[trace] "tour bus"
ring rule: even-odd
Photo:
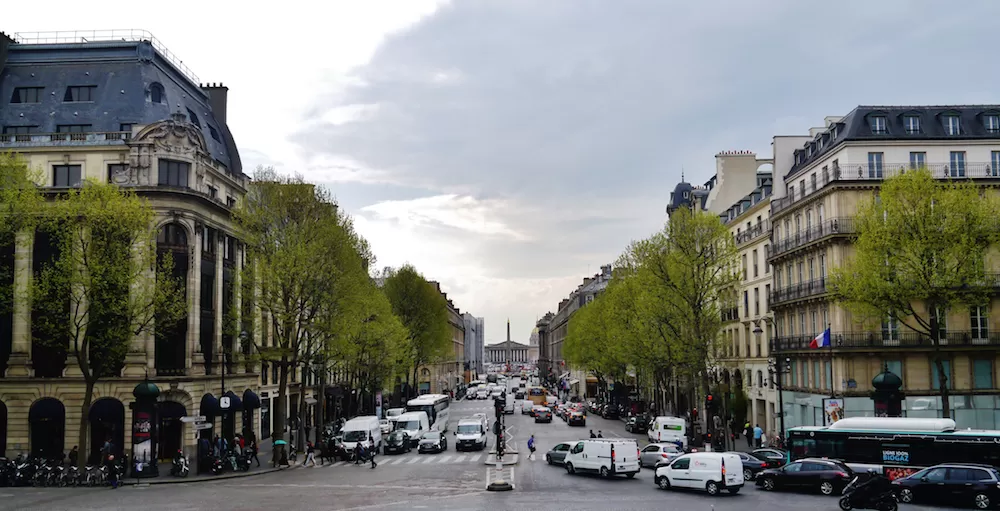
[[[427,413],[428,418],[431,428],[443,432],[447,431],[451,398],[449,396],[441,394],[427,394],[418,397],[407,402],[407,412],[420,411]]]
[[[548,406],[547,401],[547,390],[543,387],[537,386],[527,387],[525,398],[531,401],[535,405],[544,406]]]
[[[823,457],[841,460],[857,470],[876,469],[891,479],[904,477],[924,468],[943,463],[983,463],[996,466],[1000,464],[1000,431],[988,430],[959,430],[952,419],[864,417],[843,418],[827,427],[795,427],[788,429],[789,458]]]

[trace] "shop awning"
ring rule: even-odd
[[[596,384],[599,382],[597,377],[595,376],[587,376],[585,381],[589,384]]]
[[[313,405],[318,403],[317,399],[312,397],[308,397],[305,399],[305,403],[309,405]]]
[[[256,393],[249,389],[246,389],[243,394],[243,398],[242,398],[244,410],[248,410],[259,409],[261,405],[260,400]]]
[[[570,372],[564,372],[560,377],[560,379],[564,379],[569,378],[570,374]]]
[[[569,381],[569,385],[571,386],[576,385],[580,383],[580,380],[578,379],[572,379]]]
[[[218,399],[211,394],[206,394],[202,397],[199,409],[199,414],[208,417],[214,417],[220,414],[219,404]]]

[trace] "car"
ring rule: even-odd
[[[522,391],[519,390],[514,393],[515,399],[522,400],[525,398],[525,395],[523,391]]]
[[[545,455],[545,461],[550,465],[558,465],[563,466],[566,456],[574,443],[568,442],[564,442],[554,445]]]
[[[552,415],[552,411],[548,408],[543,406],[537,406],[533,408],[532,416],[533,415],[535,423],[539,423],[544,422],[551,423],[553,419]]]
[[[709,452],[688,453],[678,457],[668,464],[660,464],[655,471],[654,482],[660,489],[669,489],[678,488],[702,490],[713,496],[724,490],[732,494],[738,493],[745,483],[741,459],[738,455],[731,453]]]
[[[398,454],[412,451],[412,447],[408,434],[402,430],[398,430],[390,433],[387,438],[384,448],[384,454]]]
[[[532,415],[532,410],[534,406],[534,404],[530,401],[524,401],[522,402],[521,411],[522,415]]]
[[[619,475],[625,475],[629,478],[633,478],[641,469],[639,462],[639,448],[637,442],[633,439],[616,438],[614,439],[607,438],[603,439],[589,439],[578,441],[570,450],[565,459],[565,468],[569,474],[575,474],[581,472],[593,472],[607,478]]]
[[[750,454],[763,460],[771,462],[768,468],[777,468],[785,465],[789,457],[787,452],[779,449],[769,448],[759,448],[750,452]]]
[[[948,463],[930,467],[905,477],[892,481],[892,488],[899,501],[905,503],[924,503],[933,505],[952,506],[970,505],[979,509],[987,509],[1000,501],[1000,472],[990,465],[966,463]],[[941,491],[942,484],[951,491]]]
[[[447,450],[447,439],[445,435],[439,431],[433,430],[422,435],[418,443],[418,452],[421,453],[430,452],[439,453]]]
[[[640,453],[640,466],[655,468],[660,464],[669,463],[684,453],[676,444],[667,442],[649,444],[642,449]]]
[[[586,426],[586,416],[582,412],[578,411],[572,411],[567,413],[567,424],[570,426]]]
[[[479,387],[476,393],[476,399],[483,400],[488,398],[490,393],[486,388]]]
[[[747,481],[753,481],[760,472],[770,467],[770,462],[766,460],[763,460],[754,455],[743,452],[730,452],[739,456],[743,464],[744,480]]]
[[[649,426],[650,420],[644,415],[630,416],[626,422],[625,429],[626,431],[632,433],[637,433],[646,432]]]
[[[814,489],[825,495],[832,495],[839,494],[850,482],[854,477],[854,471],[841,461],[823,458],[806,458],[797,460],[777,469],[766,469],[759,473],[756,479],[756,484],[766,491],[773,491],[779,489],[791,489],[795,490]]]
[[[393,426],[392,422],[388,419],[381,419],[379,422],[381,431],[383,435],[387,435],[393,430]]]

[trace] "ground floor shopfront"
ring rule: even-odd
[[[227,393],[220,392],[221,384],[218,376],[151,380],[159,390],[155,405],[145,423],[155,451],[133,454],[133,433],[137,423],[133,410],[134,390],[143,381],[130,378],[114,379],[98,382],[87,418],[82,416],[81,410],[85,392],[84,382],[68,379],[0,379],[0,455],[12,457],[22,453],[47,458],[60,458],[77,445],[81,456],[95,458],[106,440],[110,439],[117,449],[132,456],[156,456],[160,459],[172,459],[178,449],[183,449],[190,459],[195,459],[198,438],[219,434],[229,436],[251,430],[259,437],[256,418],[260,404],[256,394],[257,376],[253,374],[227,376]],[[79,430],[82,419],[89,421],[90,434],[85,445],[79,445]],[[203,425],[197,425],[191,418],[199,415],[207,417]],[[220,399],[227,396],[228,410],[220,408]]]
[[[996,430],[1000,428],[1000,395],[977,395],[957,393],[950,395],[951,415],[959,429],[967,428]],[[785,428],[799,426],[820,426],[828,424],[824,408],[824,400],[830,399],[831,395],[791,391],[784,391],[782,396],[785,413]],[[914,418],[941,418],[941,399],[939,395],[907,395],[902,404],[902,416]],[[842,398],[843,417],[875,417],[874,401],[868,396],[848,396]]]

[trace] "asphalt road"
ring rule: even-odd
[[[0,488],[0,510],[136,510],[234,510],[413,509],[457,510],[474,509],[569,509],[578,510],[645,509],[688,511],[749,511],[800,510],[821,511],[838,509],[836,499],[819,495],[763,492],[748,484],[740,494],[710,497],[702,493],[659,490],[652,484],[653,471],[645,468],[633,479],[604,480],[594,476],[568,475],[563,468],[545,465],[544,452],[556,443],[589,437],[588,429],[601,430],[605,437],[642,437],[625,433],[622,422],[590,417],[585,428],[567,426],[560,418],[549,424],[535,424],[518,409],[514,416],[507,416],[507,427],[514,430],[514,442],[522,456],[514,469],[515,491],[499,493],[485,492],[486,480],[485,452],[457,453],[454,449],[454,437],[449,431],[449,451],[439,454],[418,454],[414,452],[396,456],[380,456],[378,469],[339,463],[331,467],[299,468],[253,477],[206,483],[126,487],[116,490],[105,488]],[[488,409],[492,421],[491,403],[487,401],[457,401],[452,405],[452,421]],[[537,460],[527,461],[526,438],[534,433],[538,448]],[[942,508],[901,505],[902,510],[926,510]]]

